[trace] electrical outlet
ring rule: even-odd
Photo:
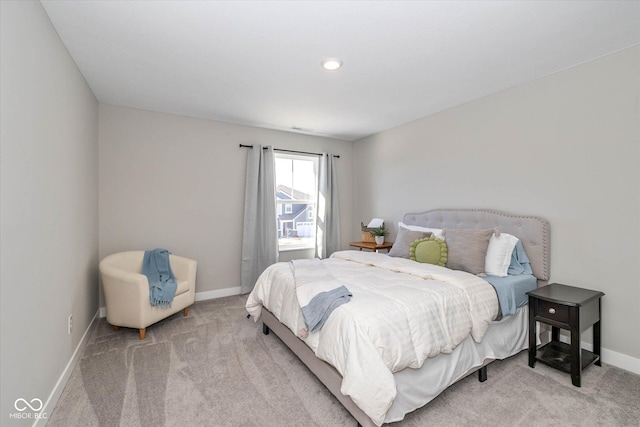
[[[68,334],[70,334],[72,333],[73,325],[73,316],[71,313],[68,318]]]

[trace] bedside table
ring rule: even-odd
[[[370,243],[371,242],[350,242],[350,246],[357,247],[361,251],[365,249],[377,252],[380,250],[387,250],[388,253],[392,247],[394,242],[386,242],[380,245],[379,245],[374,242]]]
[[[581,372],[592,364],[601,365],[600,355],[601,349],[600,330],[601,298],[605,293],[554,283],[528,292],[529,300],[529,366],[533,368],[537,361],[571,374],[572,384],[577,387],[581,387]],[[536,343],[536,322],[544,323],[552,326],[552,337],[550,342],[537,348]],[[581,349],[581,332],[593,326],[593,352]],[[569,330],[571,335],[571,345],[559,341],[559,329]]]

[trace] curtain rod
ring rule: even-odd
[[[321,156],[322,154],[320,153],[310,152],[291,150],[274,148],[274,151],[292,153],[299,154],[303,154]],[[238,144],[240,148],[253,148],[253,145]],[[333,157],[338,158],[340,158],[340,155],[333,155]]]

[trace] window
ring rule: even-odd
[[[317,180],[318,160],[317,156],[310,156],[275,153],[276,193],[279,251],[311,248],[315,247],[315,217],[317,197]]]

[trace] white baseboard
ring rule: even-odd
[[[231,288],[226,288],[217,290],[201,292],[196,292],[195,297],[195,301],[202,301],[212,299],[220,298],[229,296],[240,295],[241,293],[241,287],[235,287]],[[99,317],[102,318],[106,317],[106,307],[100,307],[99,313]]]
[[[228,288],[210,291],[200,292],[195,293],[195,301],[200,301],[219,298],[237,295],[241,295],[241,287],[237,286],[239,287]]]
[[[40,417],[35,420],[33,427],[46,425],[48,416],[46,416],[51,414],[67,383],[87,343],[93,329],[97,324],[96,319],[98,318],[100,311],[97,311],[83,335],[61,375],[39,413]]]
[[[634,358],[633,357],[604,348],[601,348],[601,361],[603,362],[640,375],[640,359]],[[581,344],[582,348],[593,352],[593,345],[583,341]],[[561,334],[559,338],[560,341],[565,343],[570,344],[570,337]]]

